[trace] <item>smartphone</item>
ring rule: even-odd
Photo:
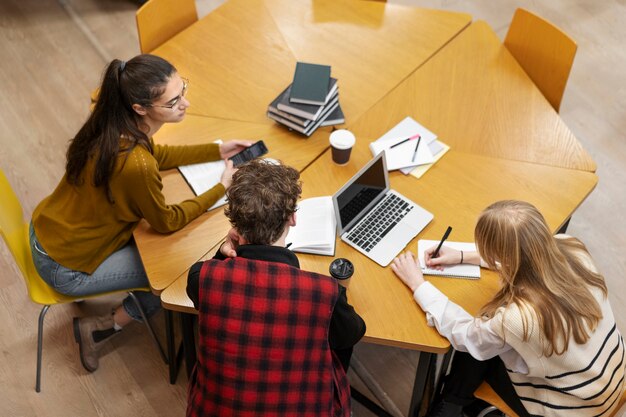
[[[249,147],[243,150],[229,159],[233,161],[233,165],[236,167],[244,163],[254,159],[267,153],[268,149],[267,148],[262,140],[260,140]]]

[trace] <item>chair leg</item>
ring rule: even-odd
[[[566,221],[557,232],[557,234],[565,234],[569,225],[571,218],[571,217],[566,220]]]
[[[188,378],[190,379],[197,361],[194,327],[194,322],[196,318],[195,314],[184,313],[180,313],[181,322],[182,338],[185,362]]]
[[[393,415],[388,412],[352,386],[350,387],[351,397],[357,401],[375,415],[379,417],[393,417]]]
[[[170,362],[166,355],[158,339],[154,330],[145,314],[145,313],[134,292],[131,291],[128,293],[140,312],[142,319],[147,328],[149,333],[158,349],[161,356],[166,365]]]
[[[498,411],[498,408],[494,406],[489,406],[480,412],[477,417],[484,417],[488,414],[494,411]]]
[[[165,324],[167,347],[167,354],[169,361],[169,368],[170,384],[175,384],[177,379],[178,371],[178,363],[176,350],[175,345],[175,339],[173,319],[173,310],[164,309]]]
[[[43,329],[44,319],[46,314],[50,307],[50,305],[45,305],[42,309],[39,316],[38,323],[38,332],[37,353],[36,376],[36,383],[35,390],[39,393],[41,389],[41,377],[42,359],[43,337]]]

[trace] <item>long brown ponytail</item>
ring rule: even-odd
[[[70,184],[79,185],[86,181],[93,181],[93,186],[102,187],[110,202],[114,203],[108,186],[120,152],[120,138],[125,137],[130,145],[129,150],[138,144],[153,152],[148,136],[138,126],[139,119],[132,107],[133,103],[148,106],[163,93],[169,79],[176,70],[168,61],[154,55],[144,54],[135,57],[127,62],[115,59],[106,68],[95,107],[87,120],[72,140],[67,151],[66,178]],[[82,173],[90,158],[96,158],[93,178],[83,178]]]

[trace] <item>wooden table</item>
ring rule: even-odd
[[[293,1],[289,0],[230,0],[153,52],[173,62],[183,76],[190,78],[188,115],[182,123],[164,126],[154,138],[158,143],[171,144],[203,143],[217,139],[242,138],[264,139],[270,150],[269,156],[302,170],[328,147],[328,138],[331,128],[320,128],[307,140],[279,126],[265,116],[267,106],[291,81],[296,61],[303,60],[332,65],[332,75],[339,79],[341,104],[348,121],[354,120],[433,55],[470,23],[470,16],[466,14],[388,5],[369,1],[335,0]],[[136,228],[135,237],[153,291],[158,295],[222,237],[229,224],[222,215],[222,208],[201,216],[180,231],[169,235],[158,234],[144,221]],[[164,193],[169,203],[175,203],[193,195],[176,170],[163,173]]]
[[[448,224],[454,228],[452,240],[472,241],[476,216],[489,204],[500,199],[522,199],[537,205],[554,231],[559,229],[596,186],[595,164],[487,25],[479,21],[454,36],[463,26],[463,20],[451,15],[458,24],[457,32],[449,28],[451,16],[435,14],[431,17],[448,37],[437,46],[433,41],[430,54],[423,51],[424,45],[417,37],[398,41],[390,36],[409,36],[396,28],[404,24],[416,29],[433,22],[403,19],[409,15],[422,20],[430,12],[369,2],[317,1],[304,8],[278,1],[252,1],[249,10],[240,1],[232,0],[202,21],[230,34],[229,41],[248,39],[249,34],[235,34],[227,23],[239,12],[241,21],[253,24],[252,16],[258,13],[263,35],[258,39],[260,51],[266,51],[268,65],[276,65],[272,77],[267,77],[255,46],[243,60],[252,64],[234,70],[225,79],[226,90],[207,84],[194,97],[190,88],[190,100],[198,99],[197,113],[265,124],[259,114],[290,79],[294,64],[283,56],[289,51],[298,58],[323,63],[326,56],[332,58],[333,74],[340,79],[340,98],[345,108],[349,128],[358,138],[350,162],[342,168],[333,164],[327,150],[302,172],[304,198],[334,193],[372,157],[367,145],[409,115],[434,132],[453,148],[420,179],[391,172],[391,186],[436,215],[418,238],[439,239]],[[407,289],[388,268],[382,268],[339,240],[335,257],[348,257],[355,263],[356,272],[347,295],[367,323],[366,341],[422,351],[410,413],[417,414],[426,373],[420,372],[433,364],[434,354],[448,352],[449,342],[426,324],[425,316]],[[499,288],[496,274],[483,270],[480,281],[428,277],[431,282],[473,315]],[[161,294],[164,306],[179,311],[194,312],[185,292],[187,268],[199,258],[213,256],[207,249],[201,256],[165,259],[156,252],[151,260],[143,259],[147,269],[158,273],[171,261],[179,264],[168,272],[179,278]],[[205,37],[200,27],[194,26],[157,51],[173,61],[179,53],[181,73],[192,77],[194,72],[219,77],[220,71],[207,69],[211,62],[181,56],[184,50]],[[229,226],[209,214],[176,234],[195,234],[199,223],[211,224],[203,231],[222,237]],[[326,273],[331,258],[299,254],[303,269]],[[394,62],[370,58],[380,52],[384,43],[397,46]],[[242,84],[252,74],[246,71],[257,63],[259,83]],[[331,51],[349,44],[350,59],[344,59]],[[173,236],[158,239],[167,250],[179,242]],[[214,53],[233,48],[216,41]],[[326,142],[327,132],[318,132],[311,139]],[[367,47],[365,52],[352,44],[360,38]],[[224,70],[229,66],[221,60],[216,66]],[[407,248],[415,251],[417,238]],[[328,12],[336,2],[338,13]],[[334,35],[344,42],[329,42]],[[276,39],[274,29],[283,35]],[[198,246],[195,238],[188,245]],[[404,58],[412,63],[404,67]]]
[[[359,141],[368,143],[378,138],[400,121],[409,115],[433,132],[454,150],[498,158],[594,172],[596,164],[512,56],[485,22],[479,21],[470,25],[444,48],[371,108],[355,123],[351,123],[350,127]]]
[[[343,0],[230,0],[155,50],[154,53],[167,59],[177,67],[179,72],[190,79],[189,98],[191,102],[190,113],[226,119],[270,123],[265,115],[268,104],[291,83],[296,61],[312,62],[332,66],[332,76],[338,79],[340,101],[347,120],[354,120],[428,59],[469,24],[472,18],[467,14],[407,7],[367,1]]]
[[[523,162],[498,159],[451,150],[420,180],[397,173],[391,175],[391,186],[435,214],[434,220],[420,233],[419,238],[438,240],[448,225],[453,227],[453,240],[473,241],[473,230],[476,218],[482,209],[494,201],[505,199],[516,199],[528,201],[537,206],[553,230],[557,230],[594,188],[597,181],[596,175],[588,172]],[[450,343],[426,323],[425,315],[412,297],[410,290],[396,278],[390,268],[383,268],[337,239],[335,257],[346,257],[354,263],[356,272],[348,291],[349,300],[368,325],[364,341],[421,351],[409,415],[418,415],[426,385],[434,372],[435,354],[444,354],[450,350]],[[340,188],[371,156],[368,149],[358,147],[348,165],[340,167],[332,163],[330,152],[326,152],[302,174],[304,198],[325,195]],[[426,277],[452,300],[474,315],[492,297],[499,287],[498,276],[493,272],[484,269],[480,280],[453,279],[440,277]],[[161,294],[163,306],[169,310],[197,314],[186,293],[187,271]],[[298,253],[302,269],[323,273],[327,273],[331,258]],[[417,237],[407,247],[416,253]],[[204,258],[210,258],[218,247],[214,247]]]
[[[155,294],[159,294],[224,236],[230,225],[223,214],[223,208],[217,208],[202,215],[177,232],[163,235],[153,230],[145,220],[141,221],[134,234],[152,290]],[[165,125],[154,138],[157,143],[172,145],[207,143],[219,139],[225,140],[238,138],[263,139],[269,150],[267,156],[302,170],[317,157],[328,148],[328,139],[321,136],[307,139],[295,135],[273,123],[245,123],[191,115],[187,115],[184,121],[178,124]],[[163,190],[167,202],[172,204],[194,197],[193,193],[177,169],[162,172]],[[330,133],[330,128],[325,128],[326,134]]]

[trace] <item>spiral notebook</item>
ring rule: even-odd
[[[420,264],[423,274],[459,278],[476,279],[480,278],[480,267],[477,265],[464,264],[458,265],[446,266],[443,271],[432,269],[425,267],[424,252],[428,249],[439,244],[439,241],[431,240],[418,240],[418,255]],[[447,241],[443,244],[454,249],[471,252],[472,251],[476,251],[476,247],[474,243],[454,242]]]

